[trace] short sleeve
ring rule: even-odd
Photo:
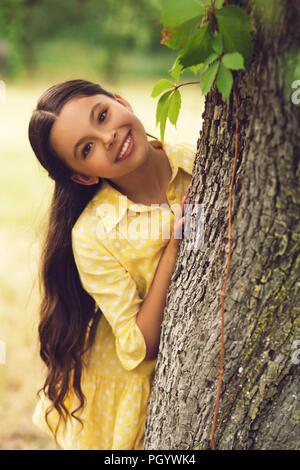
[[[116,351],[119,359],[123,367],[127,370],[131,370],[138,366],[144,359],[146,355],[146,346],[144,338],[136,322],[136,316],[143,301],[139,296],[136,285],[129,273],[118,261],[116,257],[107,250],[102,241],[97,239],[86,241],[84,234],[84,230],[77,232],[73,228],[72,235],[72,242],[73,254],[83,288],[92,296],[109,323],[116,339]]]

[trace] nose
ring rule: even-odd
[[[116,130],[113,130],[109,131],[101,132],[101,139],[106,149],[110,149],[115,141],[116,141],[117,134]]]

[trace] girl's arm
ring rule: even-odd
[[[180,239],[174,239],[174,234],[180,230],[184,222],[182,215],[184,204],[186,200],[186,194],[181,202],[181,217],[178,217],[172,236],[161,257],[151,286],[147,295],[136,317],[136,322],[145,339],[146,347],[146,360],[155,359],[158,352],[160,336],[161,326],[166,301],[166,297],[173,270],[175,266],[177,252],[179,245]]]

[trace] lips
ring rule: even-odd
[[[131,131],[129,131],[122,142],[122,143],[119,148],[116,159],[115,160],[116,162],[124,159],[130,154],[133,146],[133,140],[132,136]],[[127,148],[125,147],[126,149],[124,153],[124,145],[128,145],[127,146]],[[126,140],[127,142],[129,138],[129,142],[126,144]],[[121,157],[121,155],[122,151],[123,153]]]

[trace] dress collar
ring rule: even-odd
[[[102,221],[106,231],[108,233],[120,222],[126,212],[129,210],[139,213],[153,210],[159,206],[151,205],[151,206],[135,203],[126,196],[121,193],[106,180],[104,179],[101,186],[93,198],[92,203],[96,210],[97,215],[99,215]],[[173,182],[178,172],[179,168],[181,168],[189,174],[192,175],[193,158],[195,151],[190,151],[190,155],[186,155],[183,159],[182,149],[177,146],[172,146],[168,144],[162,145],[160,141],[156,140],[149,142],[156,148],[162,148],[169,160],[172,171],[171,179],[169,185]]]

